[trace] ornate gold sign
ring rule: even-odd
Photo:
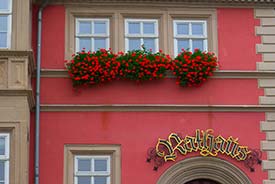
[[[255,171],[253,167],[256,163],[260,164],[261,162],[260,158],[262,153],[258,150],[252,150],[248,149],[248,146],[243,146],[239,144],[238,139],[231,136],[226,138],[220,135],[216,136],[213,135],[214,130],[210,129],[204,131],[199,129],[195,130],[195,136],[191,136],[187,135],[185,137],[181,137],[179,134],[173,133],[170,134],[167,139],[163,139],[159,138],[155,148],[149,149],[148,154],[147,161],[149,162],[153,159],[155,164],[154,168],[155,170],[165,162],[170,161],[175,161],[178,156],[178,154],[185,155],[192,152],[199,152],[201,156],[216,156],[219,154],[225,154],[229,156],[238,161],[245,161],[245,165],[250,168],[251,171]]]
[[[238,138],[233,138],[232,136],[225,138],[220,135],[216,137],[212,134],[213,130],[209,129],[204,131],[197,129],[195,136],[186,136],[182,138],[174,132],[170,134],[167,140],[159,139],[156,148],[156,152],[158,156],[163,157],[165,161],[172,160],[174,162],[177,156],[176,151],[185,156],[187,153],[199,151],[200,155],[205,156],[217,156],[219,152],[220,154],[226,154],[237,160],[246,160],[247,156],[251,151],[249,151],[247,146],[241,146],[238,142]]]

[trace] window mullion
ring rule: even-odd
[[[174,38],[174,57],[176,57],[178,53],[178,42],[177,38]]]
[[[144,36],[144,30],[143,32],[144,26],[144,22],[140,22],[140,35],[143,36]]]
[[[92,19],[91,24],[91,34],[94,35],[95,34],[95,30],[94,21]]]
[[[91,37],[91,51],[96,51],[95,48],[95,42],[93,37]]]
[[[5,184],[9,184],[9,161],[5,161],[4,167],[6,168],[4,168],[5,172]]]
[[[143,37],[140,38],[141,44],[141,45],[139,46],[140,50],[142,45],[145,46],[144,44],[144,40]]]
[[[158,52],[160,50],[159,45],[159,38],[156,39],[156,43],[155,50],[156,48],[155,52]]]
[[[188,25],[189,25],[189,36],[192,36],[193,35],[192,30],[192,25],[190,21]]]
[[[208,51],[208,44],[207,39],[204,39],[203,44],[204,50],[207,51]]]
[[[107,41],[106,46],[109,51],[110,47],[110,41],[108,36],[105,40],[106,43]]]
[[[95,169],[94,164],[95,166],[94,162],[94,158],[92,158],[91,161],[91,184],[94,184],[94,173]]]
[[[11,32],[12,28],[12,15],[9,15],[8,18],[8,26],[7,30],[8,28],[7,41],[7,47],[10,48],[11,48],[11,38],[12,30]]]
[[[192,39],[189,39],[189,44],[191,53],[193,50],[193,46]]]

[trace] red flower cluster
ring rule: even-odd
[[[166,72],[169,68],[171,60],[170,56],[168,55],[163,54],[161,51],[156,53],[152,53],[151,51],[146,51],[146,49],[142,49],[144,50],[136,50],[125,53],[120,52],[119,55],[120,55],[117,59],[117,60],[120,64],[119,77],[123,79],[127,79],[137,81],[137,82],[142,81],[149,80],[165,78]]]
[[[104,49],[101,49],[95,52],[88,52],[82,51],[73,56],[72,60],[66,63],[66,67],[73,82],[73,87],[86,86],[103,83],[117,79],[124,79],[133,80],[138,82],[147,80],[160,79],[164,78],[168,70],[171,70],[177,78],[177,84],[181,86],[200,86],[209,76],[213,75],[213,71],[217,69],[217,59],[213,53],[203,52],[196,50],[193,52],[183,50],[173,61],[168,54],[167,56],[161,51],[154,53],[145,49],[141,50],[128,51],[127,53],[119,52],[118,55]]]
[[[73,86],[85,86],[102,83],[114,80],[116,78],[119,68],[119,64],[116,60],[117,55],[112,53],[111,51],[108,51],[104,49],[100,49],[100,50],[90,53],[92,52],[85,52],[84,50],[80,52],[76,55],[73,55],[73,59],[69,62],[65,64],[68,70],[70,76],[73,81]]]
[[[194,53],[187,51],[183,50],[174,60],[172,63],[171,69],[173,73],[177,78],[177,80],[176,84],[180,85],[181,86],[189,86],[187,87],[196,86],[201,86],[202,84],[208,77],[213,75],[213,71],[215,71],[218,65],[217,60],[213,53],[207,52],[203,52],[197,49],[195,49]]]

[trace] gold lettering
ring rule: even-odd
[[[245,160],[250,152],[247,146],[239,146],[238,139],[235,139],[231,136],[226,139],[220,135],[216,137],[213,134],[213,130],[211,129],[204,131],[197,129],[194,137],[186,135],[184,139],[180,137],[176,134],[172,133],[169,135],[167,140],[159,139],[156,148],[156,154],[160,157],[164,158],[165,162],[170,160],[175,161],[177,156],[176,151],[185,156],[188,152],[200,151],[200,155],[205,156],[217,156],[218,153],[229,155],[239,161]]]

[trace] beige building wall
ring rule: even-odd
[[[263,62],[259,62],[257,66],[258,71],[275,71],[275,10],[272,8],[268,9],[255,9],[255,17],[259,19],[261,23],[260,26],[256,27],[256,34],[261,36],[261,44],[256,44],[257,53],[262,54]],[[275,112],[266,112],[266,121],[261,123],[261,130],[266,133],[266,140],[262,142],[262,150],[267,152],[267,160],[264,160],[262,166],[264,170],[268,171],[268,179],[262,183],[267,184],[275,184]],[[264,96],[259,97],[259,105],[275,105],[275,75],[273,79],[259,79],[259,87],[264,88],[265,94]]]
[[[12,0],[12,20],[11,43],[10,49],[0,49],[0,133],[10,133],[10,166],[9,171],[10,179],[9,184],[28,184],[29,180],[29,135],[30,115],[30,111],[34,106],[34,99],[30,83],[31,75],[34,69],[33,54],[31,50],[31,0]]]

